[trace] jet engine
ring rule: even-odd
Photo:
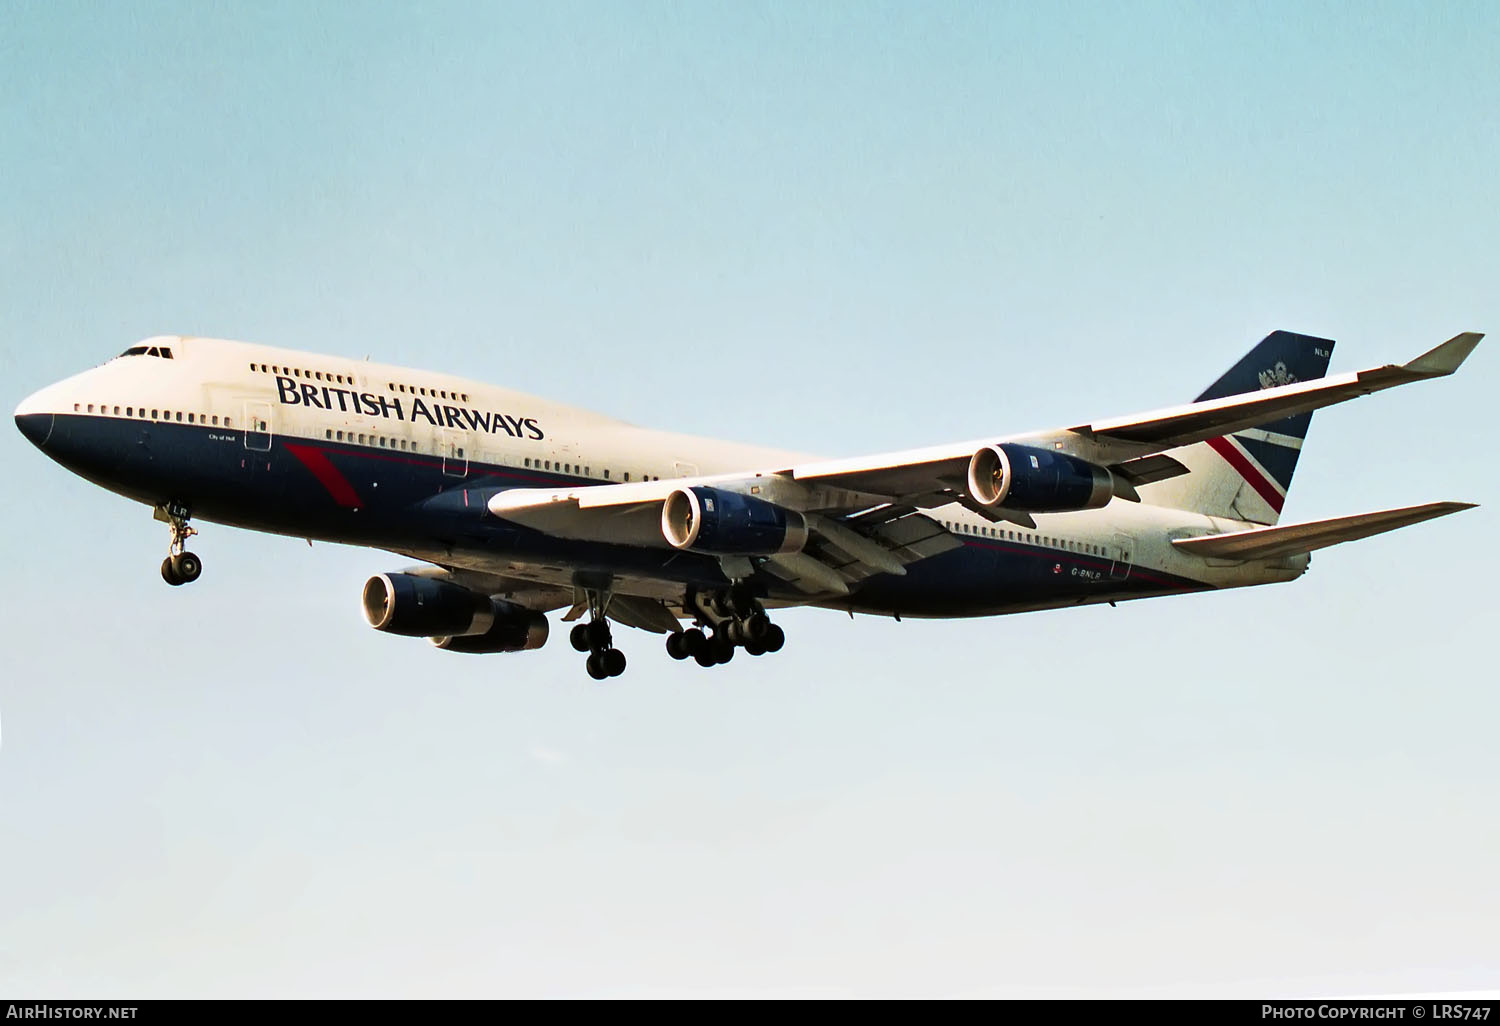
[[[494,618],[491,627],[481,634],[429,637],[435,646],[446,651],[477,654],[523,651],[542,647],[549,637],[549,622],[545,616],[521,606],[499,600],[492,600],[494,607]]]
[[[1026,512],[1065,512],[1104,507],[1114,495],[1113,479],[1109,470],[1065,453],[1008,443],[978,449],[970,461],[967,477],[969,495],[982,505]]]
[[[377,630],[405,636],[431,638],[437,646],[451,651],[478,652],[518,651],[542,646],[548,637],[548,622],[542,615],[514,604],[497,600],[450,582],[411,574],[391,573],[371,577],[364,586],[362,604],[367,622]]]
[[[808,532],[805,520],[800,513],[755,497],[705,486],[680,487],[669,495],[663,506],[661,524],[664,537],[674,548],[723,555],[769,555],[800,551],[807,542]]]

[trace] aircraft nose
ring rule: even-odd
[[[53,431],[55,416],[52,412],[44,410],[37,400],[37,396],[33,395],[22,402],[15,412],[15,420],[18,428],[25,437],[39,448],[44,448]]]

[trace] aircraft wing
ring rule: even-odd
[[[689,480],[697,483],[700,479],[678,480],[584,486],[569,488],[517,488],[496,492],[487,501],[488,510],[496,516],[564,539],[589,541],[610,541],[618,544],[662,547],[668,545],[659,527],[662,504],[674,489]]]
[[[532,488],[497,491],[485,500],[490,514],[563,538],[668,548],[661,524],[663,504],[677,488],[703,485],[751,495],[804,514],[812,541],[803,551],[765,557],[768,569],[804,592],[843,594],[854,581],[879,573],[904,573],[905,565],[962,544],[920,510],[958,503],[991,520],[1011,520],[1031,527],[1036,522],[1027,514],[982,506],[967,494],[967,464],[977,450],[1002,441],[1058,450],[1109,468],[1115,479],[1115,495],[1135,500],[1134,487],[1187,472],[1165,451],[1414,381],[1452,374],[1483,336],[1464,332],[1409,362],[1052,431],[972,441],[873,456],[749,470],[736,474],[566,488]]]
[[[1150,468],[1143,462],[1162,452],[1339,403],[1406,383],[1453,374],[1484,335],[1466,331],[1409,362],[1260,390],[1256,392],[1098,421],[1069,428],[974,441],[905,452],[808,464],[790,470],[795,479],[873,493],[917,498],[926,492],[964,490],[968,459],[982,446],[1006,442],[1059,450],[1112,469],[1136,485],[1163,479],[1159,462]],[[1159,473],[1142,480],[1148,468]],[[950,495],[943,502],[958,501]]]
[[[847,594],[850,584],[879,573],[904,574],[906,565],[956,547],[962,544],[940,525],[910,506],[877,501],[846,502],[843,508],[829,508],[831,497],[798,488],[789,478],[775,473],[685,478],[627,484],[585,486],[568,489],[509,489],[493,493],[485,504],[492,515],[563,538],[662,548],[669,548],[661,523],[664,502],[678,488],[703,485],[754,495],[803,512],[811,540],[802,550],[764,557],[767,570],[802,592]]]
[[[1472,508],[1476,504],[1457,502],[1436,502],[1421,505],[1296,524],[1262,528],[1191,538],[1176,539],[1171,543],[1176,547],[1199,556],[1240,560],[1266,559],[1311,551],[1348,541],[1357,540]]]

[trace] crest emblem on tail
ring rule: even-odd
[[[1287,385],[1299,381],[1298,377],[1289,371],[1284,361],[1277,361],[1273,368],[1258,373],[1258,378],[1261,389],[1265,389]]]

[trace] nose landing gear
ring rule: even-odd
[[[155,518],[168,523],[171,533],[168,557],[161,563],[161,575],[166,584],[178,586],[196,581],[202,574],[202,561],[197,555],[186,550],[187,539],[199,532],[189,525],[190,511],[186,505],[179,503],[169,503],[156,508]]]

